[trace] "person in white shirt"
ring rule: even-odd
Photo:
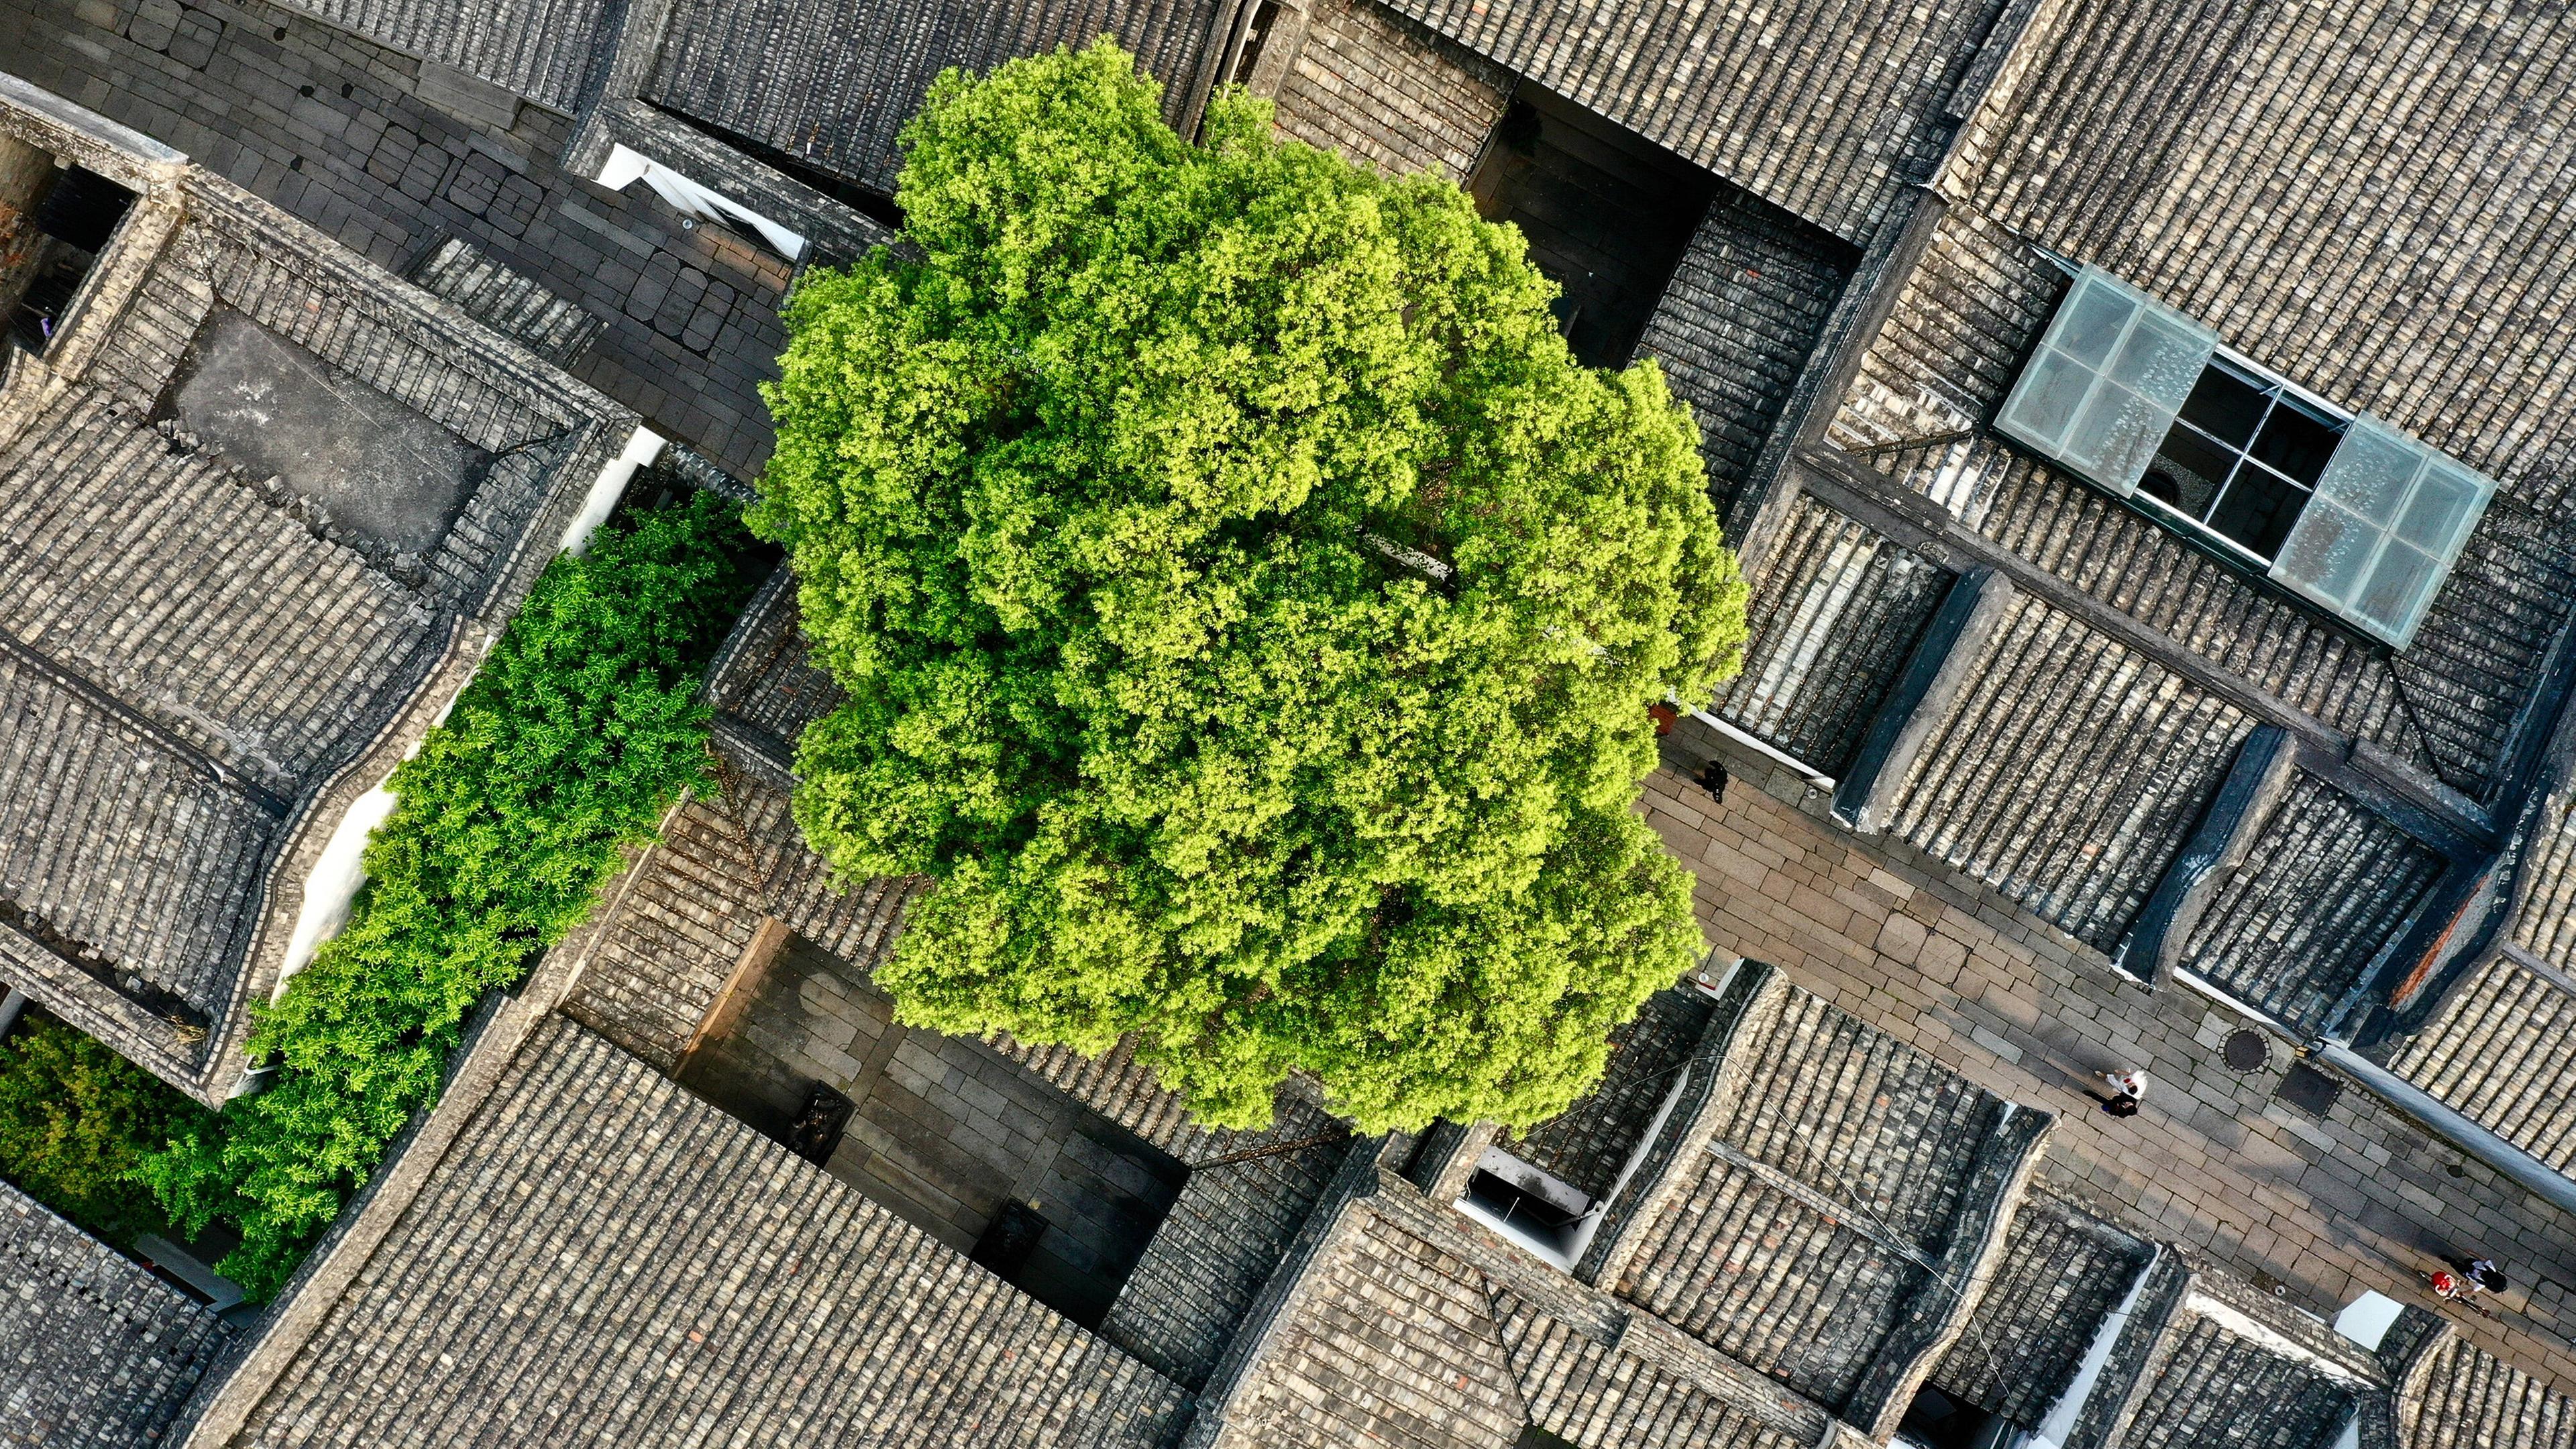
[[[2145,1080],[2144,1073],[2135,1069],[2122,1068],[2098,1073],[2097,1078],[2108,1090],[2109,1095],[2096,1097],[2107,1114],[2117,1117],[2135,1116],[2143,1095]]]

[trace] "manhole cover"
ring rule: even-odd
[[[2340,1094],[2340,1082],[2303,1062],[2292,1067],[2275,1089],[2275,1097],[2312,1117],[2325,1118]]]
[[[2263,1032],[2253,1028],[2242,1028],[2229,1035],[2223,1044],[2223,1058],[2227,1066],[2241,1073],[2250,1073],[2266,1065],[2269,1058],[2269,1044]]]

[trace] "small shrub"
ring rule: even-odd
[[[132,1178],[143,1157],[200,1128],[211,1113],[80,1031],[40,1014],[30,1013],[0,1047],[0,1177],[99,1237],[121,1245],[169,1226],[150,1192]]]
[[[752,582],[740,563],[747,540],[730,505],[705,495],[603,534],[588,555],[551,564],[449,717],[393,776],[398,805],[366,850],[368,879],[347,925],[273,1003],[256,1009],[251,1051],[280,1063],[276,1081],[146,1161],[143,1174],[176,1221],[193,1231],[219,1218],[238,1224],[244,1242],[218,1266],[256,1299],[275,1293],[415,1113],[435,1100],[466,1014],[491,990],[509,985],[589,913],[627,846],[643,842],[681,788],[702,782],[708,754],[699,675]]]

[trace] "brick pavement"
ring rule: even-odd
[[[2413,1273],[2443,1252],[2474,1248],[2503,1262],[2518,1286],[2501,1301],[2502,1323],[2454,1314],[2473,1342],[2568,1391],[2576,1383],[2576,1220],[2427,1133],[2359,1086],[2347,1085],[2322,1121],[2273,1096],[2294,1058],[2290,1043],[2270,1037],[2267,1064],[2248,1074],[2229,1069],[2219,1054],[2225,1035],[2250,1022],[2185,985],[2154,993],[2112,971],[2103,958],[1939,862],[1895,841],[1851,834],[1825,816],[1825,793],[1691,720],[1666,741],[1665,767],[1649,780],[1645,805],[1651,824],[1699,878],[1697,913],[1713,947],[1782,966],[1796,982],[2003,1096],[2061,1113],[2042,1171],[2142,1230],[2281,1288],[2286,1299],[2326,1318],[2364,1289],[2430,1304]],[[2116,1064],[2142,1066],[2150,1080],[2142,1112],[2128,1120],[2108,1118],[2083,1093],[2090,1073]],[[1715,759],[1732,775],[1721,802],[1695,782],[1702,762]]]
[[[770,429],[755,386],[773,373],[785,338],[775,310],[790,277],[786,263],[718,227],[691,227],[641,187],[629,198],[564,174],[553,162],[571,132],[569,118],[257,0],[0,0],[0,25],[10,36],[0,66],[178,148],[389,268],[405,272],[447,236],[459,236],[599,318],[604,331],[571,371],[740,476],[755,474],[770,446]]]

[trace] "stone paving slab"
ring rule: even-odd
[[[2455,1313],[2462,1331],[2482,1348],[2568,1392],[2576,1390],[2576,1220],[2436,1138],[2359,1086],[2347,1085],[2321,1120],[2275,1098],[2294,1057],[2291,1043],[2272,1038],[2264,1065],[2239,1074],[2220,1055],[2226,1035],[2249,1022],[2185,985],[2154,992],[2113,972],[2101,956],[1921,853],[1881,837],[1861,837],[1826,819],[1824,793],[1690,721],[1665,742],[1664,765],[1648,782],[1644,810],[1661,837],[1698,876],[1697,913],[1712,947],[1779,965],[1797,983],[2000,1095],[2062,1114],[2041,1170],[2048,1179],[2112,1213],[2130,1230],[2182,1243],[2325,1318],[2365,1289],[2432,1306],[2414,1274],[2449,1253],[2472,1249],[2500,1260],[2519,1286],[2500,1301],[2501,1323]],[[2137,1117],[2109,1118],[2085,1094],[2090,1073],[2116,1065],[2142,1067],[2150,1081]],[[1712,758],[1730,773],[1721,802],[1695,781]]]
[[[638,185],[630,198],[564,174],[553,162],[571,133],[568,116],[520,103],[504,126],[495,107],[461,105],[437,68],[259,0],[0,0],[0,66],[179,149],[390,269],[404,273],[452,235],[578,306],[603,325],[599,338],[569,370],[741,477],[754,476],[771,447],[771,429],[756,390],[785,344],[776,309],[791,276],[785,262],[722,228],[690,225]]]

